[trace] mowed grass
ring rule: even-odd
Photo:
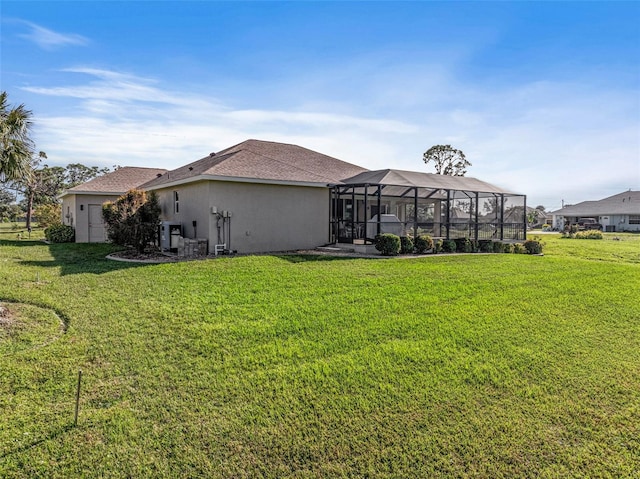
[[[162,265],[137,265],[106,261],[109,245],[50,245],[21,241],[0,241],[0,300],[19,316],[23,329],[0,337],[0,477],[373,477],[637,477],[640,473],[640,236],[619,235],[620,241],[565,240],[544,234],[545,255],[447,255],[410,259],[349,259],[314,256],[251,256]],[[83,371],[79,424],[73,427],[75,385],[79,368]],[[54,318],[65,322],[66,332],[60,332]]]

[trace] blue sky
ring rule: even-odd
[[[295,143],[371,169],[392,168],[432,172],[422,161],[422,153],[434,144],[449,144],[463,150],[473,165],[467,174],[528,195],[528,203],[554,209],[562,204],[606,197],[628,189],[640,189],[640,2],[242,2],[98,1],[40,2],[3,0],[1,7],[1,89],[8,92],[11,103],[25,103],[34,113],[37,148],[48,153],[50,164],[122,165],[174,168],[249,138]]]

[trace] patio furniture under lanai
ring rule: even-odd
[[[336,243],[349,243],[372,244],[376,234],[392,233],[401,235],[428,234],[435,238],[453,239],[465,237],[474,240],[520,241],[526,239],[526,196],[508,191],[477,179],[408,171],[386,169],[364,172],[342,181],[342,185],[333,185],[331,199],[331,227],[332,241]]]

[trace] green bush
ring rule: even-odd
[[[482,253],[489,253],[493,252],[492,240],[479,240],[478,243],[478,251]]]
[[[400,252],[402,254],[409,254],[413,253],[414,249],[414,243],[412,238],[408,236],[401,236],[400,239],[400,245],[401,243]]]
[[[514,245],[509,243],[503,243],[502,246],[502,252],[512,254],[510,253],[514,253]]]
[[[430,250],[434,249],[434,242],[430,235],[423,234],[418,236],[415,241],[415,248],[417,253],[423,254]]]
[[[375,239],[375,246],[376,250],[380,251],[382,255],[387,256],[392,256],[396,255],[400,252],[401,246],[401,241],[399,236],[389,233],[378,235]]]
[[[133,189],[121,196],[114,202],[105,202],[102,207],[102,214],[106,224],[108,236],[111,241],[118,245],[135,247],[138,252],[142,253],[151,244],[156,242],[161,211],[156,193],[152,191],[148,194],[143,191]]]
[[[505,251],[507,244],[499,241],[493,241],[492,244],[492,251],[495,253],[499,253],[508,252],[506,251]]]
[[[53,243],[60,243],[73,242],[75,238],[75,232],[73,227],[61,224],[57,224],[48,227],[44,231],[45,238],[49,241]]]
[[[541,254],[543,248],[542,243],[536,240],[526,240],[523,246],[526,250],[528,254]]]
[[[458,238],[454,240],[456,245],[456,251],[462,253],[471,253],[473,250],[473,243],[467,238]]]
[[[441,253],[443,250],[443,241],[442,239],[438,239],[434,241],[433,252],[436,253]]]
[[[516,243],[514,244],[513,245],[513,253],[518,254],[525,254],[528,252],[522,243]]]
[[[601,231],[597,230],[588,230],[584,231],[578,232],[574,235],[576,239],[603,239],[603,235]]]
[[[456,252],[457,246],[455,241],[453,240],[444,240],[442,246],[442,251],[446,253],[452,253]]]

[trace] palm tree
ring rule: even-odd
[[[31,120],[32,112],[26,109],[23,104],[13,107],[8,104],[7,93],[3,91],[0,95],[0,180],[19,180],[29,176],[31,171],[30,164],[34,146],[30,136]]]

